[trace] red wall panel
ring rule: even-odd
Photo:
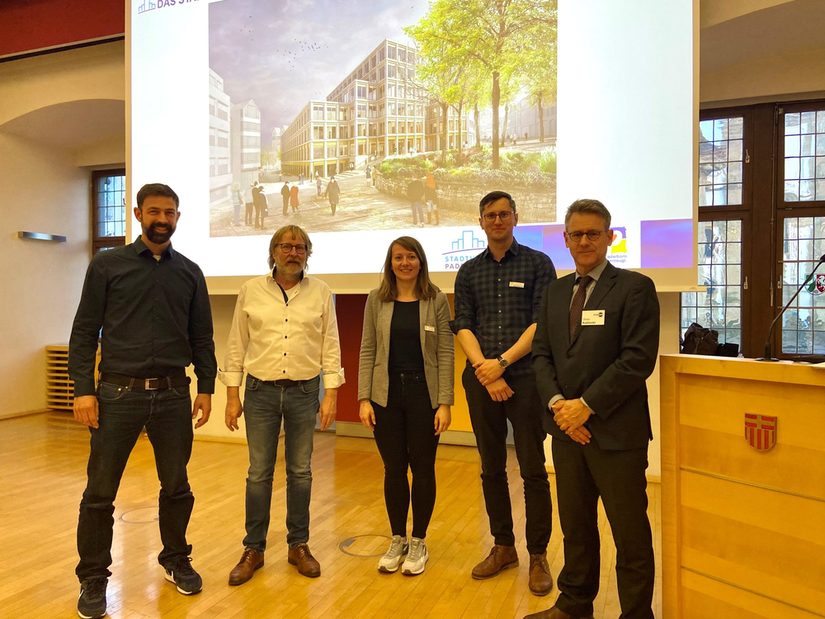
[[[0,4],[0,56],[4,56],[57,46],[63,46],[87,40],[122,35],[125,30],[125,4],[123,0],[3,0]]]
[[[363,315],[367,294],[337,294],[336,299],[336,308],[342,357],[342,364],[345,370],[346,383],[339,389],[336,420],[360,423],[358,412],[357,389],[360,346],[363,323]]]

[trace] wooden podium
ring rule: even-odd
[[[765,363],[752,360],[665,354],[660,361],[662,474],[662,535],[663,615],[664,619],[755,618],[810,619],[825,616],[825,368],[785,363]]]

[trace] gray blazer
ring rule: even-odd
[[[438,292],[436,298],[429,300],[420,300],[419,307],[421,347],[424,361],[425,376],[433,410],[441,404],[452,405],[454,400],[454,338],[449,326],[450,312],[448,301],[444,293]],[[377,289],[370,291],[365,307],[359,365],[358,400],[370,399],[382,407],[387,405],[389,384],[388,367],[391,321],[394,307],[393,302],[381,302]]]

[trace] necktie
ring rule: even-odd
[[[585,302],[587,292],[587,288],[592,279],[589,275],[578,278],[578,288],[570,306],[569,317],[569,327],[570,341],[572,342],[577,334],[581,324],[582,316],[582,312]]]

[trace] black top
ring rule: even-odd
[[[543,292],[548,283],[556,279],[555,268],[550,258],[542,252],[520,245],[515,239],[499,263],[495,260],[488,248],[474,258],[464,263],[459,270],[455,283],[455,319],[452,326],[455,333],[462,329],[468,329],[476,336],[485,359],[495,358],[510,348],[530,325],[537,321],[540,311]],[[507,375],[520,375],[531,371],[530,354],[507,367]]]
[[[94,364],[99,335],[102,331],[100,371],[142,378],[166,376],[193,363],[198,380],[197,393],[213,393],[217,368],[214,351],[212,317],[205,279],[198,265],[169,247],[157,262],[139,237],[133,244],[98,253],[88,268],[80,302],[72,328],[68,363],[70,377],[75,381],[74,396],[95,394]]]
[[[421,349],[419,307],[419,300],[411,302],[394,302],[390,331],[390,342],[388,368],[390,372],[419,371],[424,372],[424,363]]]

